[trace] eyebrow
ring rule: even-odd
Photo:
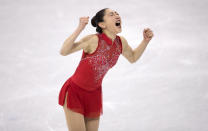
[[[115,11],[114,12],[117,14],[120,14]],[[114,13],[112,12],[108,13],[110,14]]]

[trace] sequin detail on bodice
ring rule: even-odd
[[[111,40],[103,33],[99,34],[96,34],[98,37],[99,38],[97,47],[95,51],[91,54],[85,53],[83,49],[81,60],[75,72],[72,77],[72,80],[78,85],[82,88],[86,89],[87,90],[94,90],[97,88],[102,86],[102,82],[103,78],[110,68],[111,68],[116,64],[119,57],[122,52],[122,44],[119,36],[117,36],[112,44]]]

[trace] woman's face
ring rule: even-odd
[[[104,22],[101,22],[101,26],[100,26],[103,30],[107,30],[116,34],[121,32],[122,31],[121,24],[121,19],[119,15],[116,11],[110,9],[106,9],[105,12],[105,14],[103,18]]]

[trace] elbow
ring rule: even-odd
[[[67,55],[64,51],[60,50],[59,53],[60,55],[65,56]]]
[[[131,64],[135,63],[136,61],[134,53],[133,52],[132,56],[129,61],[130,61]]]
[[[130,60],[131,65],[132,64],[136,62],[135,60]]]
[[[131,57],[129,60],[130,63],[132,64],[136,62],[137,61],[133,58],[135,57]]]

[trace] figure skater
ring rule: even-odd
[[[100,117],[103,113],[102,88],[102,82],[103,78],[109,69],[113,67],[116,63],[121,53],[130,63],[134,63],[140,58],[149,42],[153,36],[153,32],[148,28],[144,29],[143,34],[143,39],[139,46],[133,50],[129,45],[126,39],[122,36],[116,35],[122,31],[122,23],[121,18],[117,12],[109,8],[105,8],[96,13],[96,14],[91,20],[92,26],[96,27],[96,33],[87,35],[81,39],[77,42],[74,42],[78,36],[84,29],[88,22],[89,17],[79,17],[79,24],[75,31],[65,40],[59,53],[64,56],[71,54],[82,49],[83,49],[81,59],[73,75],[69,77],[63,85],[59,93],[59,105],[63,106],[64,111],[65,113],[66,121],[69,131],[98,131]]]

